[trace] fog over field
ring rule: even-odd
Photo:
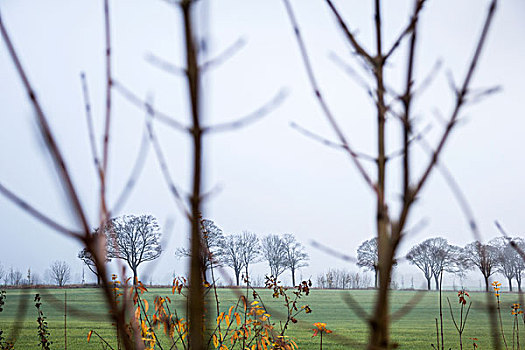
[[[331,140],[337,140],[313,95],[283,3],[278,0],[254,1],[201,1],[200,31],[209,35],[207,57],[213,57],[241,39],[242,48],[206,75],[203,82],[204,125],[224,123],[251,113],[283,91],[287,98],[262,119],[241,129],[206,136],[204,154],[206,199],[204,217],[214,221],[227,235],[248,230],[258,235],[291,233],[307,247],[311,266],[299,270],[298,277],[312,279],[329,268],[345,268],[358,272],[358,266],[312,246],[312,240],[354,258],[359,244],[375,235],[375,198],[345,153],[315,141],[290,126],[291,122]],[[441,159],[467,197],[485,242],[499,235],[493,221],[498,220],[513,236],[525,237],[522,217],[525,206],[524,172],[525,120],[523,113],[525,66],[525,2],[518,0],[501,1],[472,85],[476,88],[502,87],[500,91],[466,107]],[[85,72],[90,91],[97,141],[101,141],[105,109],[104,34],[102,1],[84,0],[5,0],[0,3],[1,15],[46,114],[70,169],[93,228],[97,227],[99,184],[91,154],[79,73]],[[111,1],[113,78],[142,98],[150,98],[155,107],[188,126],[190,122],[185,81],[181,77],[167,73],[147,60],[151,54],[184,67],[181,14],[165,1]],[[3,42],[0,46],[0,183],[67,227],[78,228],[34,118],[33,110]],[[434,145],[454,104],[448,77],[461,82],[489,2],[477,0],[430,0],[422,11],[415,73],[417,86],[439,61],[441,69],[415,104],[417,130],[427,129],[426,140]],[[338,57],[363,75],[323,0],[297,0],[292,3],[324,95],[354,148],[369,155],[376,155],[376,120],[373,103],[365,91],[338,63]],[[55,260],[64,260],[72,266],[73,282],[80,282],[83,264],[77,257],[81,245],[46,227],[0,195],[0,262],[6,270],[11,266],[25,273],[29,267],[45,281],[48,267]],[[175,248],[188,245],[188,223],[173,200],[151,146],[138,181],[118,214],[153,214],[162,227],[173,227],[164,234],[163,253],[157,261],[140,266],[139,273],[151,273],[153,282],[170,283],[172,276],[186,274],[187,261],[175,258]],[[407,227],[413,227],[399,249],[401,257],[414,245],[430,237],[444,237],[452,244],[463,246],[474,240],[467,221],[443,176],[436,170],[416,203]],[[115,203],[131,173],[143,137],[145,113],[113,89],[113,115],[109,157],[108,202]],[[185,195],[191,191],[190,139],[158,122],[154,126],[173,178]],[[372,8],[368,1],[335,1],[365,47],[373,48]],[[385,1],[384,28],[389,46],[405,23],[413,1]],[[406,44],[386,69],[390,90],[403,91]],[[393,175],[387,183],[387,200],[397,214],[401,184],[401,158],[388,164]],[[420,271],[402,260],[396,269],[396,280],[409,288],[413,276],[416,288],[426,283]],[[401,129],[397,120],[388,120],[387,147],[393,152],[401,146]],[[420,174],[427,161],[427,153],[415,145],[413,171]],[[483,285],[481,273],[472,271],[463,283],[474,289]],[[253,274],[263,276],[268,270],[264,262],[253,265]],[[445,287],[461,283],[445,274]],[[376,171],[372,164],[364,163],[370,172]],[[224,284],[231,271],[224,268]],[[85,268],[87,279],[94,281],[92,274]]]

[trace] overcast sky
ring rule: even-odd
[[[345,154],[317,143],[289,127],[292,121],[329,139],[336,139],[312,93],[282,1],[278,0],[254,1],[206,0],[199,6],[202,32],[209,32],[209,56],[214,56],[242,37],[247,44],[224,64],[207,74],[203,86],[206,125],[233,120],[257,109],[283,88],[289,93],[287,99],[266,118],[242,130],[210,136],[205,141],[205,190],[221,189],[206,203],[205,216],[218,224],[227,234],[249,230],[261,236],[270,233],[292,233],[306,246],[311,258],[310,267],[302,271],[303,277],[314,276],[330,267],[357,269],[331,255],[316,250],[309,245],[315,239],[345,254],[355,255],[358,244],[374,235],[375,199]],[[493,222],[498,218],[511,233],[523,236],[523,211],[525,207],[523,115],[525,60],[525,3],[519,0],[501,1],[472,86],[479,88],[501,86],[503,91],[465,109],[442,158],[468,198],[485,240],[497,235]],[[96,226],[98,207],[98,184],[90,153],[79,72],[87,74],[97,131],[97,140],[101,140],[104,111],[104,38],[102,1],[85,0],[67,1],[2,0],[1,14],[66,158],[92,225]],[[162,1],[127,0],[111,2],[114,78],[140,96],[153,95],[156,107],[189,125],[187,94],[183,79],[160,70],[145,60],[149,52],[182,66],[184,61],[180,11]],[[0,182],[44,212],[71,227],[76,226],[36,126],[34,115],[3,42],[0,49],[0,121]],[[461,82],[484,18],[488,0],[430,0],[422,13],[416,65],[416,83],[422,81],[439,59],[443,65],[432,85],[416,100],[417,129],[432,125],[427,139],[434,143],[443,128],[436,111],[448,117],[453,101],[446,72]],[[371,154],[377,153],[373,106],[365,91],[330,58],[334,53],[365,76],[323,0],[301,0],[292,2],[324,94],[355,149]],[[30,267],[42,276],[53,260],[67,260],[78,278],[83,264],[76,258],[80,246],[38,222],[0,196],[0,264],[25,270]],[[171,218],[175,223],[154,274],[154,280],[167,280],[172,273],[183,274],[187,264],[173,257],[175,248],[187,244],[187,225],[169,193],[154,153],[150,151],[137,185],[121,213],[137,214],[152,213],[163,226]],[[426,237],[441,236],[460,246],[473,240],[466,220],[440,173],[435,172],[431,178],[410,218],[409,228],[424,219],[428,224],[419,232],[409,236],[400,248],[400,255]],[[130,174],[143,134],[144,114],[115,91],[110,155],[109,199],[114,202]],[[175,182],[185,191],[190,190],[191,149],[188,137],[157,123],[156,129]],[[373,48],[373,17],[371,1],[335,1],[338,8],[365,47]],[[390,45],[407,22],[412,1],[385,1],[383,14],[386,47]],[[400,90],[404,81],[405,44],[387,68],[386,77],[389,87]],[[397,207],[401,181],[397,162],[391,162],[387,198],[392,209]],[[387,143],[390,150],[398,148],[400,136],[399,122],[388,120]],[[419,150],[414,160],[413,171],[420,171],[425,163],[425,153]],[[419,276],[417,269],[403,267],[404,271]],[[265,273],[263,262],[254,271]],[[476,286],[480,275],[472,274]]]

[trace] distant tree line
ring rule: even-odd
[[[357,272],[353,272],[348,270],[342,269],[330,269],[325,272],[317,276],[316,281],[316,287],[324,289],[357,289],[366,288],[370,287],[371,283],[371,279],[369,275],[363,273]]]
[[[513,290],[513,280],[515,280],[519,291],[522,292],[522,280],[525,270],[525,263],[515,248],[509,243],[513,241],[519,249],[525,250],[525,240],[519,237],[512,238],[500,237],[495,238],[486,243],[475,241],[461,247],[449,244],[446,239],[439,237],[433,237],[413,246],[405,256],[407,261],[421,270],[427,282],[427,289],[431,290],[431,281],[433,280],[437,291],[440,286],[441,274],[445,272],[463,276],[470,270],[477,270],[482,274],[485,284],[485,290],[489,291],[490,277],[496,273],[502,274],[508,281],[509,291]],[[377,248],[377,238],[373,238],[362,243],[357,250],[357,265],[364,268],[375,272],[376,288],[377,286],[378,257]]]

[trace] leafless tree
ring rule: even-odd
[[[223,263],[221,258],[224,236],[222,229],[213,221],[208,219],[204,219],[200,218],[200,225],[201,239],[203,246],[203,250],[201,254],[201,263],[203,267],[203,279],[207,281],[207,273],[212,266],[219,266]],[[191,258],[191,250],[184,247],[177,249],[175,253],[176,257],[181,258]]]
[[[489,279],[496,271],[498,259],[498,252],[496,248],[489,244],[484,244],[478,241],[470,243],[462,250],[463,267],[467,269],[477,268],[483,275],[485,283],[485,290],[489,292]]]
[[[436,288],[436,290],[439,290],[439,276],[444,271],[453,271],[453,268],[456,266],[458,250],[453,246],[449,245],[445,238],[437,237],[435,238],[430,238],[422,242],[411,248],[406,257],[409,262],[419,268],[423,272],[425,277],[427,280],[427,287],[429,291],[431,288],[431,278],[434,277]]]
[[[243,255],[242,234],[233,234],[231,235],[225,236],[220,250],[221,259],[224,265],[229,267],[233,269],[236,281],[236,285],[239,286],[240,282],[240,275],[244,266]]]
[[[285,248],[283,240],[279,235],[275,234],[271,234],[263,237],[261,244],[261,250],[263,258],[267,261],[270,269],[270,275],[277,278],[286,270],[286,261]]]
[[[366,269],[374,272],[374,285],[376,289],[378,286],[378,253],[377,238],[373,238],[363,242],[357,249],[357,265]]]
[[[253,281],[251,281],[248,274],[250,265],[261,260],[260,248],[261,249],[260,243],[258,237],[253,233],[248,231],[244,231],[240,234],[235,234],[228,236],[226,236],[222,243],[222,247],[220,251],[220,254],[223,264],[233,269],[236,279],[236,284],[240,285],[240,276],[243,269],[244,269],[244,278],[253,285]]]
[[[129,266],[133,273],[133,280],[137,282],[138,276],[137,271],[140,264],[157,259],[163,250],[160,243],[161,231],[156,219],[151,215],[142,215],[138,216],[132,215],[123,215],[123,216],[112,219],[107,226],[108,253],[107,256],[111,258],[123,259]]]
[[[406,23],[391,43],[387,43],[384,29],[382,0],[373,1],[373,25],[374,31],[372,47],[360,41],[355,31],[347,22],[343,13],[339,11],[332,0],[325,0],[328,10],[333,14],[334,22],[349,46],[351,55],[363,69],[364,80],[360,74],[351,74],[366,90],[375,108],[375,116],[377,154],[371,155],[357,152],[341,126],[324,95],[304,38],[290,0],[283,0],[299,49],[310,86],[325,118],[337,137],[336,141],[328,140],[298,127],[304,134],[345,152],[374,198],[376,206],[375,214],[378,258],[375,270],[378,274],[379,284],[372,316],[368,318],[370,327],[368,349],[391,349],[389,291],[397,250],[405,235],[414,204],[428,183],[431,174],[438,168],[448,175],[446,179],[459,202],[469,222],[473,232],[478,237],[477,226],[459,188],[439,161],[453,130],[461,116],[465,105],[491,93],[492,89],[484,90],[481,94],[471,89],[471,84],[496,8],[497,0],[491,0],[480,35],[474,46],[474,52],[467,64],[466,74],[460,84],[451,83],[454,99],[452,108],[445,120],[436,144],[432,146],[418,135],[414,116],[415,96],[420,94],[425,83],[418,84],[415,68],[419,18],[426,0],[415,0],[413,8]],[[386,71],[402,47],[407,49],[403,66],[406,78],[401,92],[391,91]],[[390,203],[386,183],[393,175],[389,162],[397,155],[403,159],[399,176],[401,180],[393,192],[400,194],[394,197],[401,199],[401,205]],[[428,158],[422,167],[421,173],[415,173],[413,164],[414,154],[413,147],[414,143],[420,143],[428,153]],[[388,140],[392,128],[387,121],[400,121],[400,138],[402,146],[400,150],[390,149]],[[369,160],[375,165],[375,172],[370,171],[363,163]],[[423,142],[412,142],[419,139]]]
[[[97,285],[100,285],[101,279],[101,277],[98,272],[96,268],[95,261],[92,254],[91,253],[88,249],[84,247],[78,254],[78,258],[83,261],[84,264],[88,267],[90,271],[94,273],[97,278]],[[94,241],[98,241],[100,239],[104,239],[107,243],[106,237],[99,235],[99,231],[97,228],[93,234],[93,239]],[[110,257],[109,259],[105,253],[106,257],[106,263],[110,262],[111,261]]]
[[[518,288],[521,292],[521,276],[524,270],[524,262],[519,254],[510,244],[509,240],[505,237],[498,237],[489,241],[489,244],[495,247],[497,256],[496,267],[497,272],[501,273],[507,279],[509,286],[509,290],[513,291],[512,280],[516,279],[518,283]],[[511,239],[519,246],[524,246],[524,240],[518,237]]]
[[[65,284],[69,282],[71,276],[70,272],[70,268],[68,264],[64,261],[54,261],[50,267],[50,277],[53,282],[59,286],[64,286]]]
[[[285,259],[286,257],[285,263],[286,267],[290,270],[292,279],[292,286],[295,286],[295,273],[299,268],[308,266],[309,257],[304,248],[302,244],[296,240],[295,236],[291,234],[285,234],[282,239],[284,247]]]
[[[245,271],[245,277],[249,284],[250,280],[249,274],[249,266],[254,263],[261,261],[261,244],[259,239],[255,233],[246,230],[241,233],[242,249],[241,260],[244,265]],[[261,285],[265,285],[262,282]]]
[[[0,262],[0,284],[2,280],[4,280],[6,272],[3,265]]]

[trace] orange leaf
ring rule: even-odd
[[[89,344],[91,336],[93,332],[93,330],[92,330],[88,333],[87,337],[87,341]]]

